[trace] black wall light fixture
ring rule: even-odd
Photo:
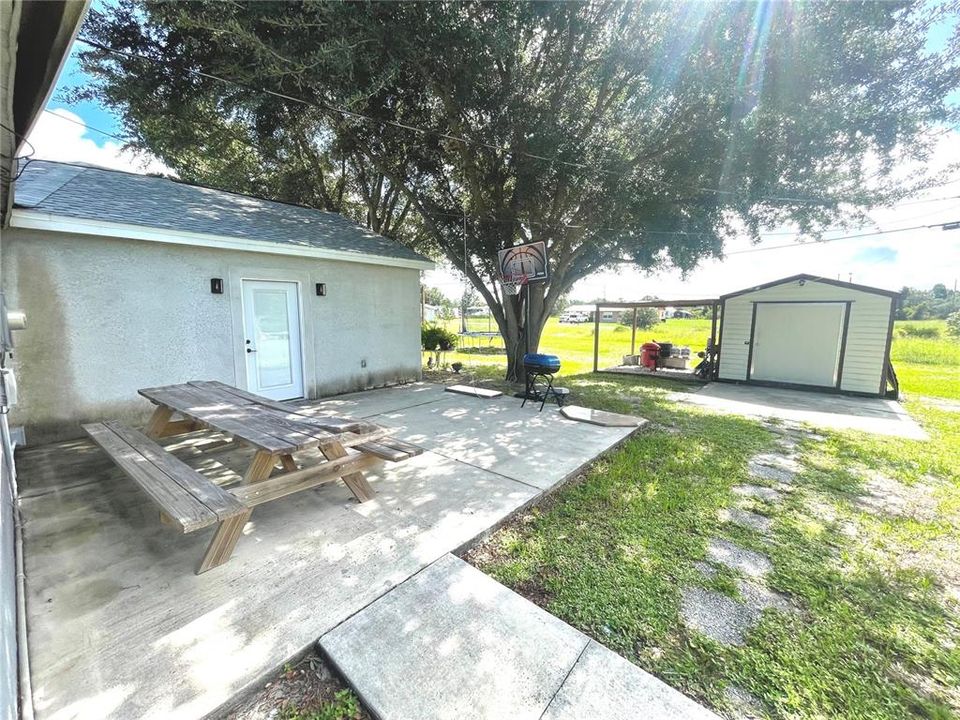
[[[223,278],[211,278],[210,283],[210,290],[212,294],[223,294]]]
[[[322,297],[326,295],[326,283],[316,283],[316,295]]]

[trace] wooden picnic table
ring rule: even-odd
[[[366,421],[335,416],[318,417],[305,414],[300,407],[270,400],[216,381],[194,381],[183,384],[143,389],[138,393],[157,405],[143,433],[115,422],[95,423],[83,426],[90,436],[161,507],[161,519],[188,532],[220,523],[197,572],[203,572],[228,560],[255,506],[341,478],[360,503],[371,499],[375,495],[363,472],[384,460],[398,462],[422,453],[422,448],[388,437],[391,429]],[[236,443],[251,446],[255,452],[240,484],[224,489],[165,450],[155,440],[205,429],[220,432]],[[300,467],[295,460],[296,454],[317,449],[327,461]]]

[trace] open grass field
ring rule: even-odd
[[[896,322],[891,356],[905,394],[960,399],[960,339],[948,337],[944,320]],[[563,364],[561,375],[568,376],[593,371],[594,323],[560,324],[557,318],[551,318],[545,326],[539,351],[559,355]],[[670,319],[650,329],[637,331],[636,347],[648,340],[660,340],[690,346],[693,361],[697,352],[703,349],[710,334],[710,319]],[[485,338],[472,338],[466,342],[473,345],[445,355],[446,363],[457,361],[469,366],[484,365],[505,368],[506,359],[498,336],[491,342]],[[600,369],[619,364],[622,356],[630,351],[631,331],[628,326],[608,322],[600,324]],[[496,330],[496,325],[485,318],[468,318],[468,330],[483,332]],[[456,333],[459,329],[459,319],[445,322],[446,327]]]
[[[723,510],[744,501],[733,492],[734,485],[759,481],[749,475],[748,460],[756,453],[776,449],[774,427],[753,420],[717,415],[670,401],[669,393],[689,387],[662,379],[586,374],[563,379],[581,405],[641,415],[652,425],[538,507],[530,509],[467,555],[482,570],[675,687],[722,712],[734,711],[729,688],[745,690],[757,703],[755,718],[894,720],[911,717],[941,719],[960,717],[960,463],[960,414],[917,398],[906,405],[932,437],[929,441],[903,440],[842,431],[803,436],[798,448],[798,475],[779,502],[750,499],[745,507],[772,522],[766,533],[724,522]],[[682,587],[699,586],[741,600],[743,575],[721,566],[711,578],[700,574],[710,541],[717,538],[766,555],[771,562],[768,586],[790,600],[791,612],[765,611],[742,645],[721,644],[686,626],[681,615]],[[489,366],[480,373],[489,378],[499,371]]]

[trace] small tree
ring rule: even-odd
[[[956,311],[949,315],[946,320],[947,330],[947,334],[953,337],[960,339],[960,311]]]
[[[660,318],[659,314],[655,308],[643,307],[637,309],[637,322],[636,327],[639,329],[648,329],[653,327],[660,322]],[[633,310],[625,310],[620,317],[620,323],[629,326],[633,323]]]

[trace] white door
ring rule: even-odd
[[[303,397],[304,393],[301,349],[299,296],[297,283],[291,282],[243,280],[243,311],[247,381],[247,387],[250,391],[275,400],[283,400]]]
[[[824,387],[835,387],[837,379],[846,304],[838,303],[757,303],[750,374],[750,380],[777,382]]]

